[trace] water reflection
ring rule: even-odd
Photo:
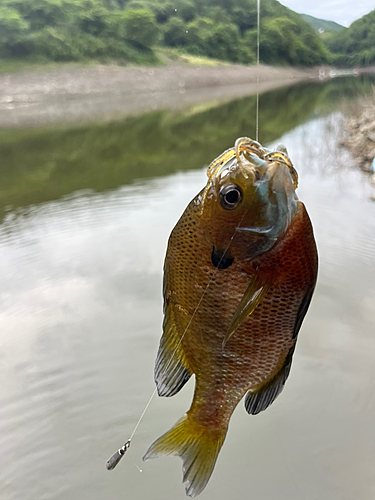
[[[225,149],[232,146],[236,138],[245,135],[254,136],[255,100],[254,96],[224,104],[205,107],[200,105],[182,113],[167,111],[156,112],[114,123],[98,124],[72,129],[0,130],[0,174],[2,180],[0,190],[0,211],[28,206],[46,201],[54,200],[78,190],[87,189],[102,191],[130,183],[135,179],[148,178],[196,168],[208,163]],[[318,83],[311,83],[270,92],[260,97],[260,142],[269,143],[314,116],[326,113],[338,104],[336,100],[370,90],[372,80],[365,76]]]
[[[16,139],[21,149],[10,154],[16,173],[10,173],[12,161],[5,162],[9,182],[2,189],[4,204],[18,206],[18,210],[8,210],[0,227],[0,313],[2,342],[0,372],[0,480],[3,499],[124,499],[185,499],[181,481],[181,461],[167,458],[141,465],[140,458],[152,441],[170,427],[189,406],[193,382],[174,398],[155,398],[127,455],[114,472],[105,471],[105,460],[129,435],[153,389],[153,365],[160,334],[162,262],[169,233],[185,206],[206,181],[205,169],[189,170],[191,165],[202,165],[232,142],[252,120],[244,113],[240,124],[228,112],[253,105],[249,99],[190,116],[155,114],[128,122],[73,131],[42,133],[28,159],[25,151],[31,139]],[[375,403],[373,395],[375,335],[375,204],[369,201],[372,189],[363,173],[350,168],[351,158],[336,147],[340,114],[326,107],[336,105],[322,97],[329,87],[310,86],[268,96],[279,122],[272,135],[272,125],[263,124],[270,141],[285,142],[300,174],[299,196],[308,207],[315,228],[321,264],[317,291],[301,333],[288,385],[279,400],[262,415],[250,418],[240,404],[232,419],[230,429],[213,476],[204,494],[205,499],[249,498],[272,499],[367,500],[373,496],[375,448],[373,438]],[[303,118],[292,117],[283,130],[282,113],[291,107],[274,104],[290,93],[301,96],[302,109],[319,94]],[[42,171],[46,155],[58,165],[39,191],[28,169]],[[143,124],[138,130],[152,142],[132,144],[132,123]],[[110,141],[112,130],[116,154],[104,158],[97,153]],[[159,144],[146,124],[152,118]],[[65,166],[62,155],[77,154]],[[235,131],[226,127],[226,112]],[[127,144],[133,156],[120,149]],[[177,159],[186,158],[186,164],[176,164]],[[318,107],[325,116],[313,114]],[[285,134],[279,139],[277,127]],[[66,141],[54,143],[58,136]]]

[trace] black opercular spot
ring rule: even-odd
[[[228,249],[225,253],[224,251],[219,249],[215,249],[215,247],[213,247],[211,258],[212,263],[216,268],[221,269],[225,269],[229,267],[233,264],[234,260],[229,251]]]

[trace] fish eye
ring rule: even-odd
[[[242,199],[242,192],[240,188],[235,184],[230,183],[224,186],[220,191],[220,202],[223,207],[228,210],[234,209],[241,203]]]

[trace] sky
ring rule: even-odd
[[[297,12],[300,13],[308,14],[321,19],[334,21],[340,24],[348,27],[353,21],[368,13],[375,8],[375,4],[374,0],[314,0],[313,2],[310,0],[279,0],[280,3]]]

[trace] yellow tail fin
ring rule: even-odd
[[[152,444],[142,460],[146,460],[159,457],[161,455],[177,455],[181,457],[183,461],[183,482],[188,484],[185,485],[186,494],[191,497],[195,497],[201,493],[205,487],[212,473],[220,450],[223,444],[226,435],[227,429],[211,431],[198,423],[189,415],[185,414],[172,429],[163,435]]]

